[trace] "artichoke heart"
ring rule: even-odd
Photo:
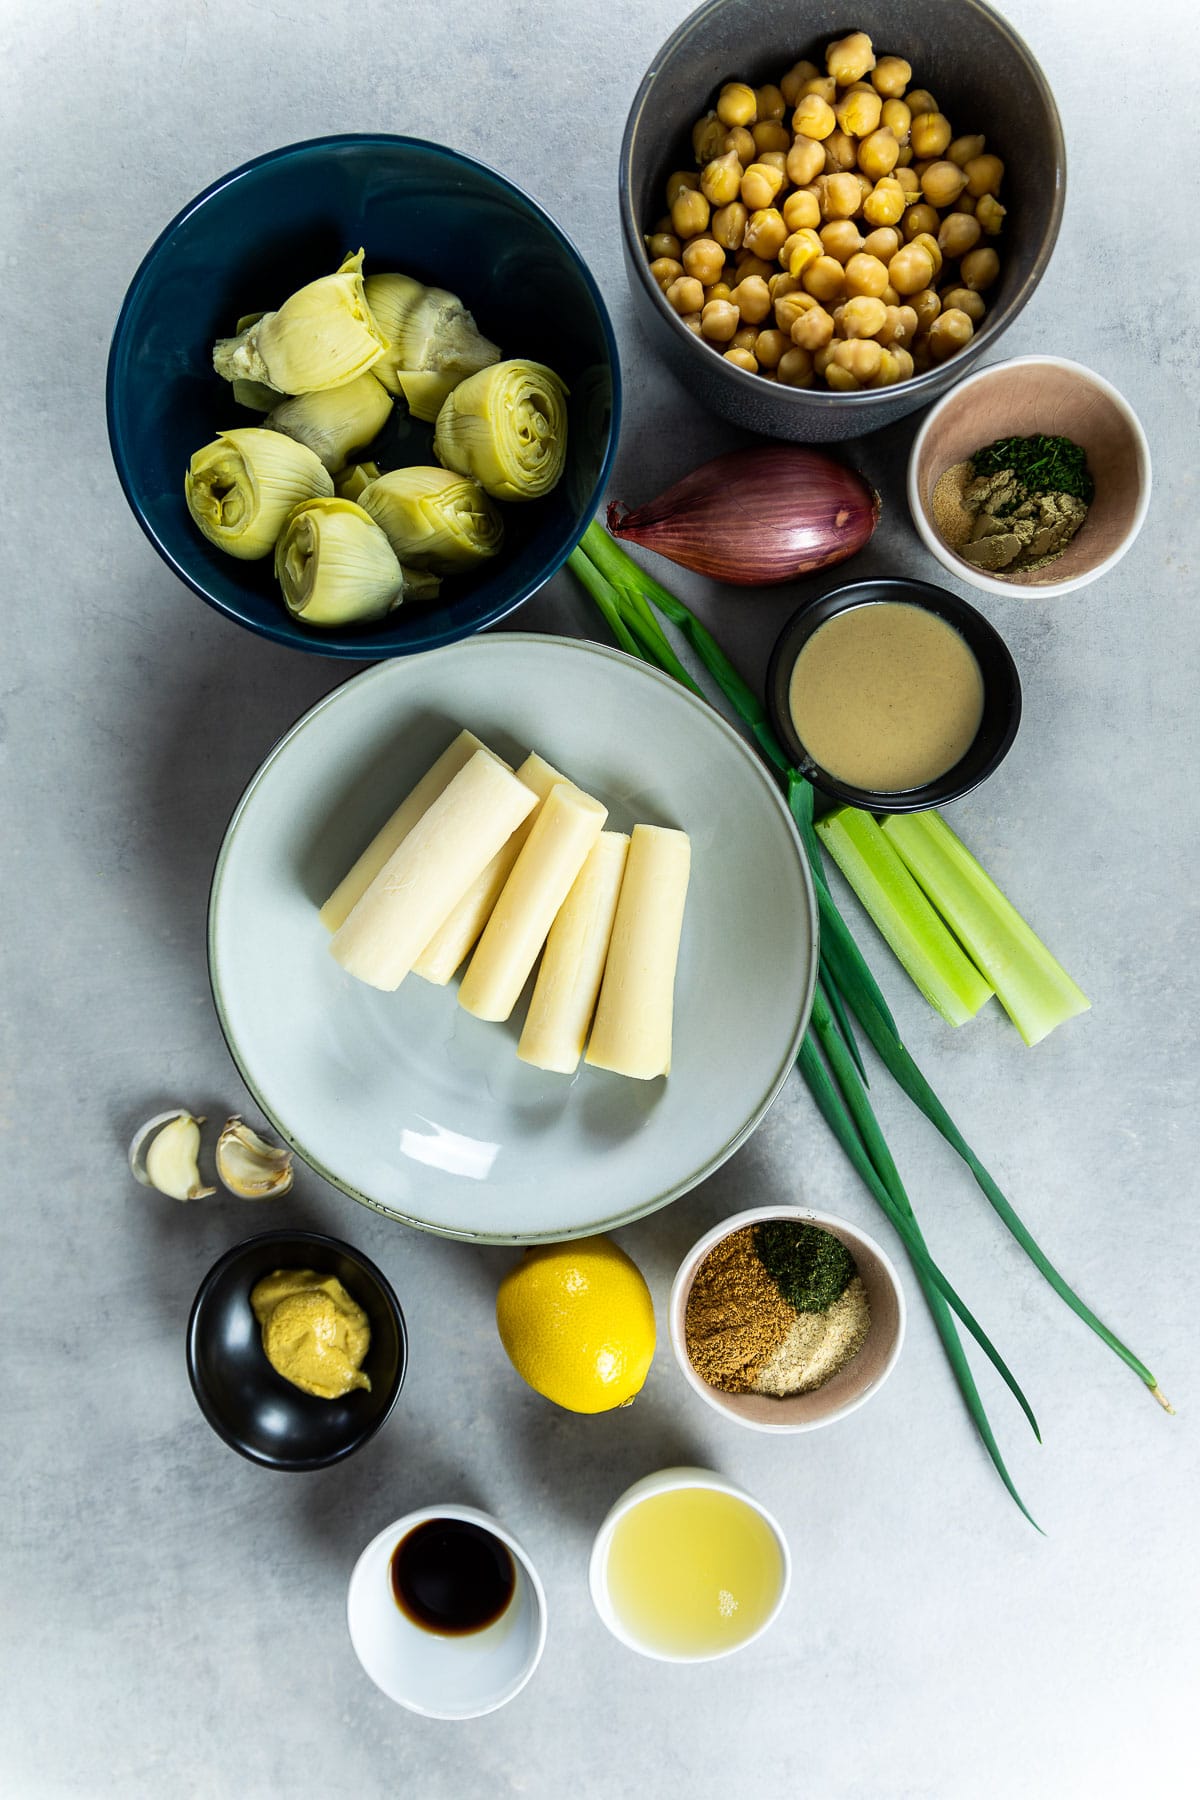
[[[392,397],[370,371],[337,388],[286,398],[270,412],[265,422],[269,429],[284,433],[312,450],[332,475],[341,471],[351,453],[372,441],[385,426],[393,406]]]
[[[445,467],[474,478],[493,498],[509,501],[535,500],[549,493],[561,477],[565,464],[567,425],[567,389],[559,377],[544,365],[519,359],[498,363],[467,378],[451,392],[438,414],[433,451]]]
[[[246,427],[221,432],[216,440],[193,454],[185,478],[185,498],[191,517],[207,539],[222,550],[247,561],[270,555],[293,507],[312,498],[332,495],[333,485],[329,473],[310,449],[279,433],[259,427]]]
[[[289,611],[308,625],[337,627],[380,619],[406,599],[434,599],[440,584],[434,576],[402,567],[383,532],[361,507],[348,500],[330,497],[307,501],[293,511],[276,545],[275,570]]]
[[[390,347],[374,371],[394,395],[403,394],[414,417],[432,423],[449,392],[463,379],[498,361],[501,350],[480,333],[470,312],[456,295],[401,274],[391,273],[369,276],[364,284],[368,305]]]
[[[364,488],[379,477],[381,472],[377,463],[372,461],[349,463],[334,479],[334,491],[338,497],[354,501],[358,501]]]
[[[503,527],[499,512],[476,481],[440,467],[410,467],[386,473],[371,483],[359,494],[359,504],[381,526],[400,561],[417,568],[444,575],[466,568],[497,553],[502,543]]]
[[[291,295],[277,311],[267,313],[233,338],[218,340],[212,356],[216,372],[230,380],[241,379],[262,383],[288,396],[337,388],[361,376],[384,356],[387,346],[367,303],[361,270],[364,254],[362,249],[345,259],[336,273],[312,281]]]

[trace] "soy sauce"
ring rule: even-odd
[[[513,1560],[506,1546],[491,1533],[471,1522],[446,1518],[428,1521],[412,1529],[397,1545],[389,1562],[393,1596],[402,1613],[418,1626],[439,1635],[460,1636],[484,1630],[501,1617],[514,1595],[516,1578]]]

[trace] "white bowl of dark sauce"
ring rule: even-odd
[[[347,1618],[353,1648],[368,1677],[393,1701],[424,1716],[448,1720],[474,1718],[498,1709],[516,1696],[528,1682],[541,1659],[546,1637],[546,1602],[541,1580],[521,1545],[495,1518],[474,1508],[452,1504],[419,1509],[394,1522],[369,1543],[357,1561],[348,1589]]]
[[[859,582],[838,588],[805,605],[787,622],[773,650],[767,678],[767,700],[773,726],[798,769],[829,799],[878,813],[928,810],[962,797],[994,772],[1013,743],[1021,716],[1021,686],[1016,666],[1000,634],[978,611],[956,595],[923,582],[895,577]]]

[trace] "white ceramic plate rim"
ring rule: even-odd
[[[399,1223],[456,1241],[521,1246],[542,1242],[558,1242],[610,1231],[649,1215],[676,1200],[713,1174],[753,1133],[781,1091],[796,1060],[808,1023],[815,987],[819,956],[819,932],[815,892],[806,854],[786,804],[760,759],[728,721],[714,708],[667,675],[619,651],[589,640],[548,634],[504,632],[491,638],[479,636],[423,653],[422,658],[388,659],[348,677],[303,714],[276,742],[248,782],[233,811],[214,866],[208,905],[207,950],[210,989],[218,1021],[230,1054],[249,1093],[275,1131],[311,1169],[348,1197]],[[390,679],[393,666],[409,670],[431,658],[453,657],[488,643],[554,645],[612,660],[662,685],[702,714],[749,764],[784,822],[794,848],[804,890],[810,924],[810,943],[802,1003],[791,1041],[766,1090],[744,1124],[698,1168],[649,1199],[614,1214],[570,1228],[518,1233],[487,1232],[432,1223],[376,1201],[336,1174],[315,1156],[267,1103],[246,1064],[231,1028],[218,977],[215,938],[222,880],[238,829],[257,786],[287,747],[352,686]]]
[[[720,1222],[695,1243],[682,1261],[673,1282],[668,1301],[668,1334],[676,1362],[691,1389],[723,1418],[739,1427],[773,1435],[789,1435],[817,1430],[842,1420],[867,1403],[884,1385],[898,1361],[906,1333],[907,1308],[903,1287],[893,1261],[873,1236],[843,1218],[799,1206],[767,1205],[743,1211]],[[865,1391],[847,1400],[837,1411],[812,1421],[768,1423],[742,1417],[724,1404],[720,1391],[705,1383],[693,1367],[674,1323],[683,1289],[691,1283],[701,1261],[723,1238],[747,1226],[773,1219],[790,1219],[832,1229],[860,1243],[878,1259],[895,1294],[898,1312],[895,1338],[879,1376]]]
[[[1084,365],[1058,356],[1038,354],[1004,360],[973,372],[958,383],[930,409],[914,439],[909,456],[906,485],[909,508],[916,529],[927,549],[948,571],[976,588],[999,596],[1032,599],[1053,598],[1083,588],[1106,574],[1126,553],[1139,534],[1148,510],[1153,486],[1149,444],[1140,421],[1125,397],[1106,379]],[[967,388],[1003,370],[1048,365],[1067,371],[1104,393],[1128,422],[1136,444],[1140,493],[1129,531],[1108,557],[1087,572],[1062,582],[1037,585],[1001,580],[977,570],[954,554],[943,542],[930,522],[917,490],[917,469],[921,451],[932,424]]]
[[[651,1660],[670,1663],[693,1664],[722,1660],[753,1644],[773,1626],[789,1595],[792,1576],[791,1551],[782,1527],[768,1508],[738,1484],[712,1470],[690,1466],[674,1466],[643,1477],[627,1489],[613,1505],[598,1530],[589,1560],[589,1590],[597,1613],[608,1630],[622,1645]],[[626,1631],[610,1601],[607,1577],[608,1556],[617,1524],[635,1507],[654,1496],[689,1488],[702,1488],[735,1497],[755,1511],[771,1529],[781,1553],[783,1572],[778,1595],[769,1615],[752,1634],[720,1651],[695,1656],[654,1650]]]

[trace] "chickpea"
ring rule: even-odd
[[[915,203],[920,197],[920,182],[919,177],[910,166],[898,166],[894,173],[894,177],[904,192],[906,206]]]
[[[871,380],[878,372],[882,359],[882,347],[872,339],[866,338],[844,340],[835,344],[833,348],[832,364],[850,372],[861,382]]]
[[[792,142],[792,134],[778,119],[761,120],[753,126],[751,133],[757,154],[779,151],[786,154]]]
[[[892,354],[898,364],[899,370],[898,380],[903,381],[911,378],[914,373],[914,359],[908,347],[897,344],[892,347]]]
[[[903,96],[914,118],[922,113],[937,113],[939,110],[936,102],[928,90],[920,89],[912,89]]]
[[[913,110],[911,130],[911,141],[914,153],[919,158],[937,158],[942,156],[952,140],[952,127],[945,115],[937,111],[917,112]]]
[[[741,347],[733,347],[723,353],[725,359],[750,374],[758,373],[758,366],[757,359],[751,351]]]
[[[675,171],[668,177],[666,185],[666,198],[668,209],[672,209],[676,199],[681,192],[696,190],[700,187],[700,176],[693,171]]]
[[[716,106],[717,117],[728,127],[747,126],[754,122],[757,112],[757,100],[754,90],[744,82],[727,82],[720,91]]]
[[[820,74],[814,63],[801,59],[785,74],[779,85],[786,105],[793,108],[800,95],[801,88],[804,83]]]
[[[888,272],[883,262],[876,257],[859,251],[852,255],[845,264],[846,293],[851,297],[866,296],[880,298],[888,284]]]
[[[842,131],[854,137],[865,137],[879,126],[882,109],[882,97],[872,88],[854,87],[844,93],[835,104],[835,113]]]
[[[758,326],[771,314],[772,304],[766,280],[759,274],[750,274],[742,277],[731,296],[732,303],[738,308],[741,319],[748,326]]]
[[[966,180],[964,172],[948,160],[940,160],[931,164],[921,177],[922,192],[927,202],[936,207],[943,208],[953,204],[962,191]]]
[[[909,296],[909,303],[917,318],[917,333],[925,333],[941,310],[941,301],[935,290],[928,288]]]
[[[927,251],[933,264],[935,278],[940,274],[943,264],[943,255],[936,238],[930,232],[923,232],[914,237],[911,241],[914,245],[919,245]]]
[[[820,206],[816,196],[802,191],[797,191],[790,194],[783,203],[782,216],[790,232],[806,228],[816,228],[820,223]]]
[[[860,194],[860,205],[864,203],[874,190],[875,182],[861,171],[855,171],[855,178],[858,183]]]
[[[889,281],[879,296],[887,306],[899,306],[901,297]]]
[[[768,280],[768,288],[773,302],[795,292],[801,291],[799,280],[784,271],[777,271]]]
[[[790,339],[781,331],[772,327],[759,331],[755,348],[755,353],[761,368],[772,369],[776,368],[782,356],[789,347]]]
[[[813,354],[829,344],[833,337],[835,328],[832,316],[823,306],[815,304],[797,317],[791,329],[791,342]]]
[[[755,352],[759,333],[756,327],[745,326],[736,331],[730,347]]]
[[[789,236],[780,250],[780,259],[791,276],[801,278],[804,270],[821,257],[823,250],[822,240],[813,229],[803,228]]]
[[[703,165],[719,156],[722,152],[726,128],[715,112],[711,111],[696,122],[692,132],[692,144],[697,163]]]
[[[782,120],[787,109],[787,103],[780,87],[774,84],[767,84],[756,90],[757,120],[765,122]]]
[[[936,363],[944,361],[966,345],[973,335],[974,328],[971,320],[966,313],[956,309],[948,309],[940,313],[930,326],[928,342],[930,355]]]
[[[871,81],[877,92],[885,99],[900,98],[905,92],[912,77],[912,67],[905,59],[892,55],[887,55],[878,59],[871,74]]]
[[[950,144],[946,152],[948,159],[961,167],[965,167],[966,163],[982,154],[985,146],[985,138],[981,133],[957,137]]]
[[[889,129],[883,127],[865,136],[857,148],[857,161],[860,170],[874,182],[889,175],[899,161],[900,147],[898,141]]]
[[[910,306],[888,307],[888,328],[891,342],[907,348],[916,336],[918,323],[916,311]]]
[[[739,328],[740,318],[737,308],[730,299],[714,299],[706,303],[701,312],[701,331],[703,336],[711,342],[728,343]]]
[[[832,107],[837,91],[837,84],[831,76],[823,76],[817,75],[802,84],[798,98],[798,103],[807,97],[814,96],[823,99]]]
[[[683,316],[681,322],[695,335],[699,336],[701,332],[700,316],[699,312]]]
[[[840,324],[842,335],[848,339],[873,338],[882,329],[886,321],[887,309],[880,299],[865,295],[860,295],[849,299],[843,309]]]
[[[768,151],[759,152],[756,158],[757,162],[766,167],[773,169],[778,173],[780,180],[780,192],[787,185],[786,170],[786,154],[782,151]]]
[[[824,171],[825,155],[821,142],[802,136],[796,139],[787,155],[786,170],[789,179],[799,188],[805,187]]]
[[[905,199],[904,190],[896,177],[884,177],[876,183],[871,195],[864,201],[862,211],[867,221],[874,226],[894,226],[902,219],[905,211]]]
[[[682,239],[688,239],[705,231],[709,224],[710,216],[710,206],[708,200],[698,190],[689,188],[680,191],[672,205],[671,213],[672,221],[676,234]]]
[[[976,291],[984,291],[993,285],[999,274],[999,260],[996,251],[988,247],[974,250],[962,258],[960,265],[962,285]]]
[[[917,235],[936,233],[940,225],[939,215],[931,205],[918,203],[908,208],[903,219],[902,230],[906,241],[911,242]]]
[[[791,339],[791,335],[796,324],[808,309],[816,306],[817,302],[810,296],[802,292],[796,292],[776,299],[774,306],[774,317],[777,328]]]
[[[825,371],[825,378],[827,386],[832,390],[842,392],[857,391],[861,384],[850,371],[846,370],[835,362],[831,361]]]
[[[933,262],[926,248],[909,242],[888,262],[889,283],[902,295],[912,295],[930,286],[933,278]]]
[[[814,373],[819,376],[826,376],[833,357],[834,343],[830,342],[813,353],[813,361]]]
[[[864,239],[862,247],[863,254],[875,258],[886,264],[901,246],[901,236],[899,231],[892,227],[878,227],[869,233]]]
[[[828,45],[826,52],[826,68],[839,86],[846,86],[860,79],[874,69],[876,61],[870,37],[864,31],[856,31]]]
[[[836,130],[824,141],[825,173],[832,173],[853,170],[857,162],[858,147],[856,141],[841,130]]]
[[[723,142],[723,152],[735,154],[743,167],[749,166],[756,158],[757,152],[752,133],[743,127],[735,127],[727,132]]]
[[[721,207],[738,198],[742,179],[742,167],[735,154],[728,152],[708,162],[700,173],[700,191],[713,207]]]
[[[691,314],[699,311],[704,303],[703,285],[700,281],[686,274],[675,279],[665,290],[665,296],[669,305],[679,314]]]
[[[711,220],[711,236],[728,252],[736,252],[742,245],[749,215],[745,206],[739,201],[735,201],[713,213]]]
[[[976,200],[985,194],[998,195],[1003,178],[1005,165],[1000,158],[990,154],[983,154],[969,160],[964,166],[967,190]]]
[[[909,146],[912,115],[906,102],[899,99],[889,99],[884,102],[881,113],[881,128],[890,130],[900,146]]]
[[[900,364],[891,349],[885,347],[882,353],[879,371],[870,385],[874,387],[882,387],[895,384],[900,378]]]
[[[844,266],[861,248],[862,238],[853,221],[846,219],[832,220],[821,228],[819,235],[825,254],[832,256]]]
[[[736,277],[739,282],[752,277],[758,277],[765,282],[774,272],[773,264],[745,248],[736,261]]]
[[[823,211],[826,219],[849,219],[861,210],[863,203],[862,191],[855,176],[847,171],[824,177]]]
[[[664,257],[677,260],[680,256],[681,248],[680,240],[673,234],[668,232],[660,232],[649,235],[646,240],[647,250],[652,261],[660,257]]]
[[[975,205],[975,217],[984,232],[994,236],[1000,232],[1007,209],[998,202],[992,194],[981,195]]]
[[[811,386],[813,381],[813,359],[808,351],[800,347],[793,346],[784,352],[777,366],[777,374],[779,381],[786,385],[800,388]]]
[[[949,259],[955,259],[965,254],[976,246],[981,235],[981,227],[976,217],[952,213],[944,217],[937,234],[937,241],[944,256]]]
[[[840,298],[844,290],[844,271],[840,261],[827,255],[821,255],[804,270],[801,279],[806,292],[822,302]]]
[[[685,273],[682,263],[675,258],[661,257],[650,262],[650,272],[652,277],[663,290]]]
[[[973,290],[959,286],[947,290],[942,296],[942,305],[944,310],[956,310],[965,312],[975,326],[981,323],[986,314],[986,304],[981,294]]]
[[[809,95],[802,98],[794,111],[792,121],[793,128],[798,134],[813,140],[821,141],[828,137],[836,127],[836,116],[827,101],[816,95]]]
[[[913,363],[914,373],[922,374],[928,371],[932,366],[932,357],[930,352],[928,336],[918,338],[914,343],[911,352]]]
[[[706,287],[704,291],[705,303],[717,300],[730,300],[732,289],[728,282],[721,280]]]
[[[768,165],[756,162],[749,167],[742,176],[740,194],[742,201],[752,212],[770,207],[783,182],[782,175]]]

